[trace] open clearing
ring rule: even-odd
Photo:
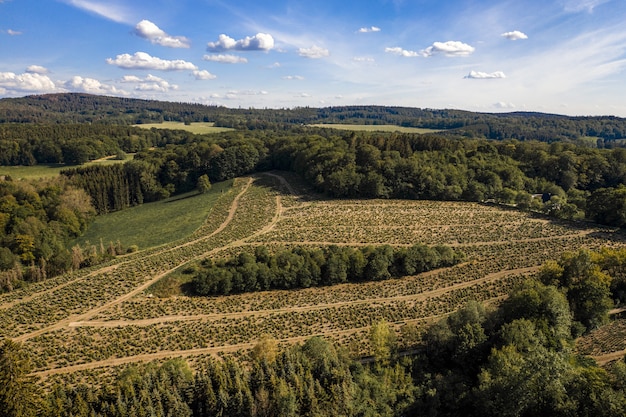
[[[182,122],[167,121],[162,123],[158,123],[138,124],[133,126],[145,129],[157,128],[158,129],[183,130],[196,134],[204,134],[217,133],[234,130],[230,128],[219,127],[215,127],[213,122],[197,122],[189,124],[186,124]]]
[[[49,164],[41,164],[30,166],[0,166],[0,175],[8,175],[15,179],[29,179],[50,178],[58,176],[60,172],[65,169],[95,165],[109,165],[123,163],[131,159],[135,154],[127,154],[127,159],[124,160],[118,159],[114,156],[110,156],[91,161],[81,165]]]
[[[211,208],[218,198],[232,186],[232,181],[226,181],[214,184],[209,192],[205,194],[199,194],[195,191],[180,195],[156,202],[150,203],[111,213],[97,217],[85,234],[73,243],[83,246],[86,242],[98,245],[101,241],[106,245],[110,242],[120,241],[125,248],[135,244],[141,249],[149,248],[184,238],[190,234],[200,226],[209,214]]]
[[[422,134],[440,132],[441,130],[423,128],[407,127],[392,125],[369,125],[347,124],[310,124],[311,127],[329,128],[342,130],[359,131],[366,131],[370,132],[375,131],[388,132],[392,132],[413,133]]]
[[[232,187],[219,194],[204,222],[192,233],[177,241],[118,258],[108,264],[43,281],[0,297],[0,337],[10,337],[22,342],[33,354],[36,374],[54,380],[95,382],[126,364],[183,355],[192,363],[207,355],[243,355],[261,335],[268,334],[284,343],[298,343],[314,334],[332,338],[356,355],[368,354],[366,341],[370,324],[382,319],[394,324],[402,343],[410,343],[402,329],[408,325],[418,330],[472,300],[496,303],[516,284],[534,274],[545,260],[558,258],[563,252],[585,247],[593,249],[605,245],[624,245],[623,235],[612,229],[576,223],[558,222],[509,209],[473,203],[387,200],[326,200],[308,191],[292,174],[276,172],[235,180]],[[228,256],[261,244],[273,249],[296,245],[409,245],[417,243],[450,245],[467,253],[466,261],[456,266],[400,279],[289,291],[274,291],[209,298],[178,296],[161,299],[150,294],[149,287],[189,262],[206,257]],[[624,343],[615,345],[617,350],[626,348]]]

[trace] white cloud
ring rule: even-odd
[[[330,56],[329,50],[315,45],[310,48],[298,48],[298,55],[308,58],[317,59]]]
[[[414,51],[406,50],[400,47],[387,47],[386,49],[385,47],[385,52],[405,57],[416,57],[420,56],[420,53]]]
[[[474,52],[475,48],[469,45],[459,41],[448,41],[446,42],[434,42],[431,46],[419,52],[422,56],[427,57],[437,54],[443,54],[447,56],[465,56],[469,55]]]
[[[274,46],[274,39],[270,34],[262,33],[258,33],[252,37],[248,36],[240,40],[236,40],[224,34],[220,34],[217,41],[207,43],[207,50],[213,52],[219,52],[228,50],[251,51],[270,51]]]
[[[122,6],[111,0],[104,1],[90,0],[63,0],[68,4],[98,15],[110,20],[120,23],[131,23],[130,13],[126,7]]]
[[[561,2],[566,12],[579,12],[586,11],[591,14],[596,7],[601,5],[610,1],[611,0],[562,0]]]
[[[26,70],[27,73],[42,74],[46,74],[49,72],[48,69],[42,66],[36,65],[30,65]]]
[[[246,63],[249,61],[245,58],[234,55],[228,54],[219,54],[215,55],[204,55],[203,60],[214,62],[233,64]]]
[[[494,104],[493,103],[493,107],[499,109],[513,109],[517,107],[512,103],[508,102],[498,102]]]
[[[194,70],[192,73],[197,80],[211,80],[217,78],[217,76],[213,74],[206,70]]]
[[[111,93],[115,94],[128,95],[125,91],[117,89],[116,87],[110,85],[104,84],[97,80],[92,78],[78,76],[74,76],[68,81],[64,82],[64,87],[72,91],[83,92],[93,94],[107,94]]]
[[[8,91],[37,92],[52,92],[57,90],[55,83],[46,75],[35,73],[16,74],[11,72],[0,72],[0,87]]]
[[[372,27],[363,27],[358,30],[359,33],[365,33],[380,32],[381,30],[380,28],[375,26],[370,26]]]
[[[132,75],[126,75],[122,77],[121,82],[124,83],[134,83],[141,82],[142,80],[140,77]]]
[[[150,41],[151,43],[167,47],[176,48],[190,48],[190,43],[188,39],[182,36],[172,36],[163,31],[154,23],[148,20],[142,20],[135,26],[135,33],[139,36]]]
[[[166,80],[160,77],[149,74],[145,78],[141,78],[137,76],[131,75],[127,75],[123,77],[120,81],[123,83],[132,83],[136,84],[134,88],[135,91],[145,91],[168,92],[172,90],[177,90],[178,86],[174,84],[171,84]]]
[[[375,59],[371,57],[354,57],[351,59],[355,62],[364,63],[371,63],[375,62]]]
[[[304,80],[304,78],[303,76],[295,75],[290,75],[282,77],[285,80]]]
[[[142,69],[167,71],[184,70],[197,70],[197,67],[192,63],[182,60],[164,60],[157,57],[153,57],[147,53],[143,52],[136,52],[134,55],[126,54],[117,55],[115,59],[107,58],[106,62],[111,65],[115,65],[121,68],[128,69]]]
[[[506,76],[502,71],[498,71],[490,73],[481,72],[475,71],[470,71],[470,73],[466,76],[463,78],[470,79],[499,79],[506,78]]]
[[[11,29],[7,29],[7,34],[14,36],[20,35],[23,33],[20,31],[13,30]]]
[[[514,31],[506,32],[501,34],[501,36],[513,41],[518,40],[524,39],[528,39],[528,36],[524,33],[520,31],[516,30]]]

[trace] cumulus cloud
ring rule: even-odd
[[[140,77],[132,75],[126,75],[122,77],[121,82],[124,83],[134,83],[141,82],[142,80]]]
[[[135,26],[135,34],[150,41],[151,43],[167,47],[176,48],[189,48],[190,44],[189,40],[183,36],[172,36],[163,31],[154,23],[148,20],[142,20]]]
[[[22,33],[21,31],[17,31],[12,29],[7,29],[7,34],[14,36],[21,35]]]
[[[127,75],[123,77],[120,81],[123,83],[131,83],[136,84],[133,90],[140,91],[144,91],[167,92],[173,90],[177,90],[178,86],[174,84],[171,84],[166,80],[160,77],[149,74],[144,78],[132,75]]]
[[[498,71],[490,73],[474,71],[470,71],[470,73],[466,76],[463,78],[470,79],[499,79],[506,78],[506,76],[502,71]]]
[[[219,54],[215,55],[204,55],[203,60],[214,62],[233,64],[246,63],[249,61],[245,58],[234,55],[228,54]]]
[[[494,108],[501,109],[513,109],[517,107],[512,103],[508,102],[507,102],[498,102],[493,105]]]
[[[420,53],[414,51],[406,50],[400,47],[387,47],[384,52],[405,57],[416,57],[420,56]]]
[[[355,62],[364,63],[371,63],[375,62],[375,59],[371,57],[360,57],[356,56],[358,57],[354,57],[351,59]]]
[[[286,80],[304,80],[304,78],[303,76],[295,75],[288,75],[288,76],[281,77]]]
[[[47,75],[35,73],[29,73],[17,74],[10,72],[0,72],[0,87],[6,91],[25,92],[52,92],[58,90],[55,84]]]
[[[244,39],[236,40],[224,34],[220,34],[217,41],[207,43],[207,50],[211,52],[220,52],[228,50],[251,51],[270,51],[274,46],[274,39],[270,34],[262,33],[258,33],[252,37],[248,36]]]
[[[46,74],[49,72],[48,69],[42,66],[36,65],[30,65],[26,70],[27,73],[40,74]]]
[[[370,26],[372,27],[363,27],[358,30],[359,33],[365,33],[380,32],[381,30],[380,28],[375,26]]]
[[[115,65],[124,69],[142,69],[167,71],[184,70],[197,70],[198,68],[192,63],[182,60],[164,60],[157,57],[153,57],[147,53],[143,52],[137,52],[132,55],[126,54],[117,55],[115,59],[107,58],[106,62],[111,65]]]
[[[506,38],[510,40],[515,40],[528,39],[528,36],[524,33],[520,31],[516,30],[514,31],[506,32],[501,34],[501,36]]]
[[[430,46],[420,52],[421,56],[427,57],[439,54],[443,54],[447,56],[465,56],[469,55],[474,52],[475,48],[469,45],[459,41],[448,41],[446,42],[435,42]]]
[[[329,50],[315,45],[309,48],[298,48],[298,54],[303,57],[314,59],[320,59],[318,58],[328,57],[330,54]]]
[[[217,76],[213,74],[206,70],[194,70],[192,73],[197,80],[211,80],[217,78]]]
[[[65,88],[72,91],[89,93],[92,94],[117,94],[126,95],[126,92],[110,85],[104,84],[97,80],[92,78],[79,76],[75,76],[63,84]]]

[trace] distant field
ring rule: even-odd
[[[93,244],[99,244],[101,238],[105,244],[119,240],[125,247],[136,245],[141,249],[156,246],[188,236],[202,224],[217,199],[232,186],[232,181],[226,181],[212,185],[212,189],[206,194],[199,194],[195,191],[152,203],[145,204],[128,209],[99,216],[88,229],[87,233],[75,242],[81,245],[88,241]]]
[[[57,176],[64,169],[77,167],[63,164],[40,164],[33,166],[0,166],[0,175],[8,175],[15,179],[27,179],[48,178]],[[102,165],[108,165],[122,163],[132,159],[133,155],[129,154],[127,160],[118,160],[113,156],[88,162],[79,166]]]
[[[219,127],[215,127],[213,122],[204,122],[192,123],[188,125],[181,122],[164,122],[162,123],[138,124],[134,126],[146,129],[156,128],[159,129],[184,130],[196,134],[217,133],[234,130],[230,128]]]
[[[438,132],[442,130],[421,128],[407,127],[391,125],[367,125],[345,124],[312,124],[311,127],[331,128],[335,129],[357,131],[374,131],[393,132],[416,133],[421,134]]]

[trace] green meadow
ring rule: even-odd
[[[405,127],[393,125],[368,125],[346,124],[311,124],[312,127],[330,128],[334,129],[356,131],[370,131],[393,132],[413,133],[422,134],[439,132],[440,130],[421,128],[409,127]]]
[[[89,227],[85,235],[76,240],[75,244],[83,245],[87,242],[94,244],[99,244],[101,240],[106,245],[110,242],[120,241],[125,248],[135,244],[141,249],[157,246],[188,236],[204,222],[217,199],[232,186],[233,181],[231,180],[214,184],[209,192],[201,195],[195,191],[174,196],[161,201],[145,204],[124,210],[98,216]]]
[[[0,166],[0,175],[8,175],[13,179],[29,179],[50,178],[59,175],[60,171],[69,168],[74,168],[77,166],[70,166],[63,164],[40,164],[32,166]],[[133,158],[133,154],[128,154],[126,160],[120,160],[113,156],[92,161],[85,163],[81,167],[93,165],[110,165],[125,162]]]
[[[188,124],[170,121],[168,122],[159,123],[139,124],[133,126],[145,129],[157,128],[158,129],[183,130],[196,134],[200,134],[217,133],[234,130],[230,128],[219,127],[215,127],[213,122],[200,122]]]

